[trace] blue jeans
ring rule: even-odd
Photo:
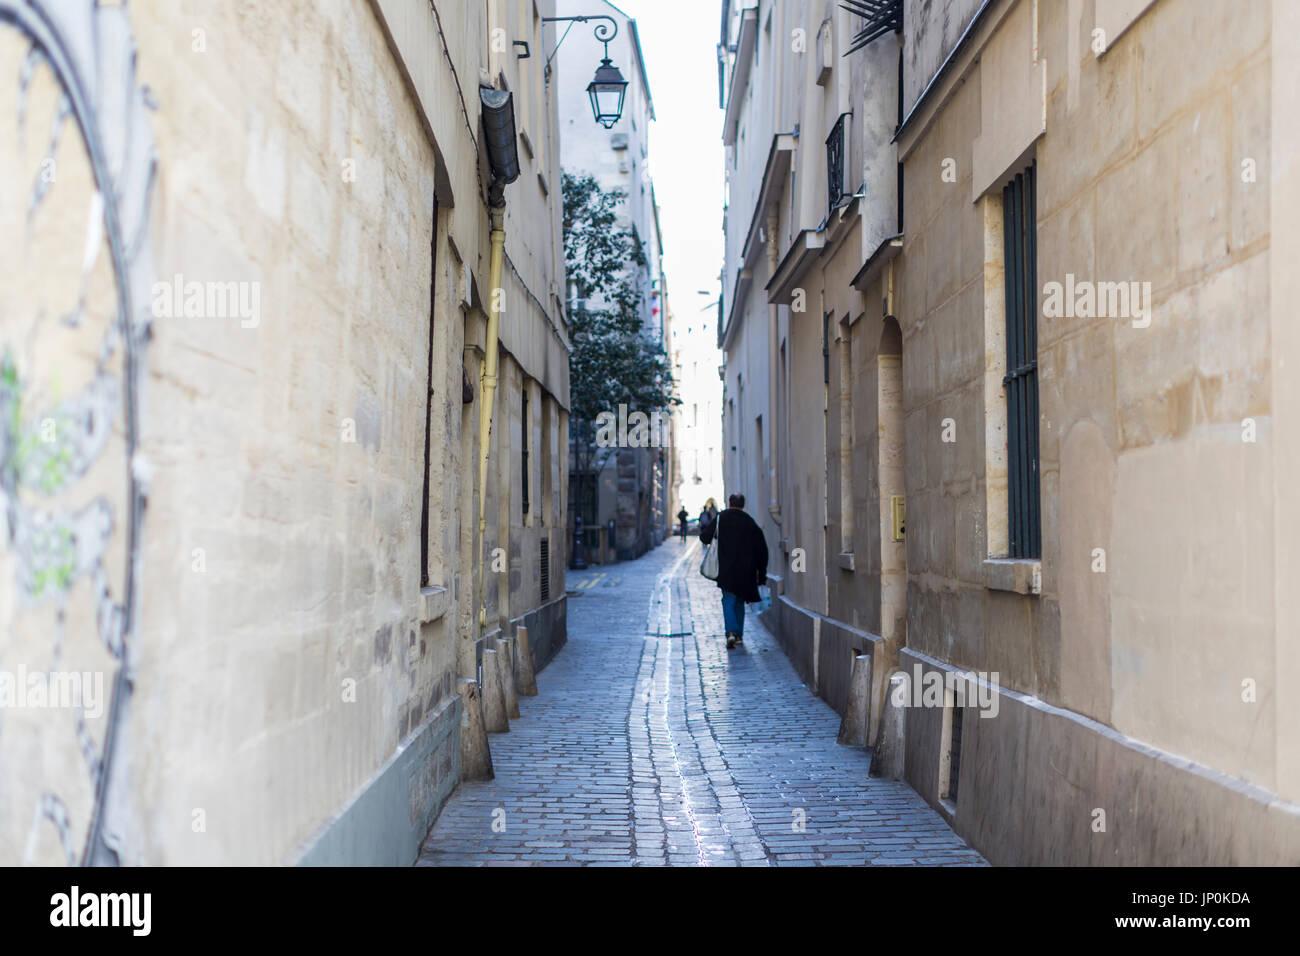
[[[722,595],[722,601],[725,631],[734,634],[738,637],[743,636],[745,605],[743,598],[739,595],[723,590]]]

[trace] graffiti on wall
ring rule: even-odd
[[[0,0],[0,319],[0,736],[0,863],[120,863],[130,837],[118,826],[133,675],[140,525],[145,501],[145,471],[137,453],[138,410],[153,274],[148,228],[156,159],[149,127],[150,93],[136,82],[135,49],[126,4],[102,5],[94,0]]]

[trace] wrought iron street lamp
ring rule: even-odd
[[[583,23],[593,20],[609,21],[595,26],[594,33],[596,39],[604,44],[605,54],[592,81],[587,88],[595,120],[606,129],[611,129],[621,117],[628,84],[617,67],[613,65],[608,53],[608,44],[617,35],[618,23],[613,17],[604,15],[543,18],[543,22],[569,22],[570,26],[561,37],[551,55],[552,59],[574,23]]]
[[[610,59],[605,57],[596,72],[595,77],[587,88],[596,121],[607,129],[612,128],[621,116],[627,84],[617,67],[613,66]]]

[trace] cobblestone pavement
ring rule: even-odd
[[[980,865],[984,863],[907,784],[868,777],[869,752],[835,744],[840,718],[802,684],[776,642],[748,609],[744,645],[729,653],[724,647],[719,590],[698,574],[699,544],[672,539],[639,560],[569,574],[568,645],[538,678],[539,697],[520,699],[522,715],[507,733],[489,735],[496,779],[460,784],[427,837],[417,865],[452,866],[605,865]]]

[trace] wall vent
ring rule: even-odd
[[[539,562],[540,584],[540,598],[543,603],[549,601],[550,591],[550,579],[549,540],[544,536],[540,543],[540,558]]]

